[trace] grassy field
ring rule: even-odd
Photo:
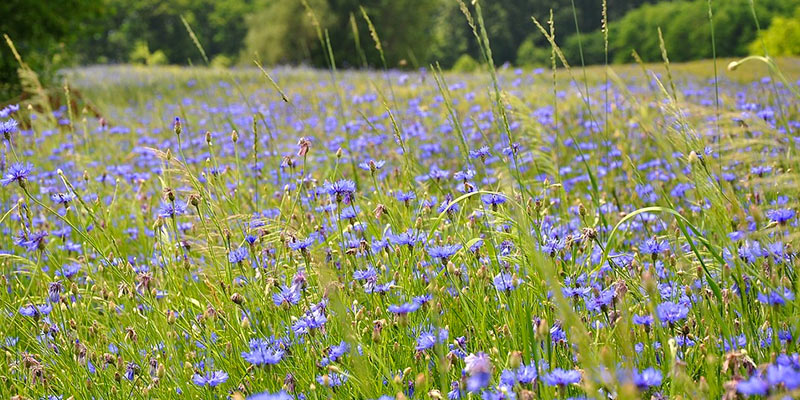
[[[3,133],[0,271],[4,372],[0,373],[0,398],[464,399],[675,398],[800,397],[798,278],[795,267],[798,238],[798,152],[800,59],[781,59],[781,76],[755,61],[729,72],[729,60],[718,60],[717,83],[712,62],[561,70],[500,68],[497,73],[456,74],[421,71],[329,72],[302,68],[217,70],[201,68],[87,67],[67,72],[68,87],[55,102],[34,96],[0,111]]]

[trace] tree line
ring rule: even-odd
[[[26,62],[44,75],[65,65],[108,63],[179,64],[227,66],[250,64],[256,59],[265,64],[304,64],[327,67],[330,53],[338,67],[350,68],[367,67],[418,68],[437,62],[444,68],[470,68],[481,53],[461,6],[475,14],[471,1],[445,0],[57,0],[45,1],[7,0],[0,5],[0,33],[8,34]],[[712,53],[709,11],[711,6],[718,57],[745,55],[752,50],[759,25],[773,48],[789,54],[800,40],[793,27],[800,23],[799,0],[754,0],[730,0],[607,0],[609,62],[630,62],[633,49],[645,62],[661,59],[657,31],[660,26],[671,60],[681,61],[711,57]],[[557,41],[571,65],[605,63],[602,0],[485,0],[480,3],[495,62],[522,65],[544,65],[550,62],[550,45],[533,23],[532,16],[546,25],[551,12]],[[0,51],[0,81],[7,92],[15,85],[17,62],[4,42]],[[771,23],[777,16],[785,33],[769,32]],[[377,37],[383,54],[376,48]],[[199,51],[194,39],[200,44],[204,52]]]

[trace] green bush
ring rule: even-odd
[[[151,52],[147,43],[141,40],[136,42],[130,56],[129,61],[134,64],[141,64],[150,66],[159,65],[165,65],[168,61],[166,55],[160,50],[156,50],[155,52]]]
[[[480,68],[480,64],[468,54],[462,54],[456,61],[452,68],[453,72],[463,72],[461,73],[474,72]]]
[[[535,44],[533,39],[529,37],[528,39],[524,40],[519,47],[517,52],[516,63],[521,66],[542,66],[551,64],[551,51],[550,47],[538,46]]]
[[[248,31],[245,40],[245,52],[242,56],[243,62],[252,64],[252,60],[255,55],[265,64],[274,64],[285,63],[294,64],[309,59],[311,52],[321,53],[319,41],[313,21],[300,1],[266,1],[258,6],[259,11],[247,18]],[[327,1],[321,0],[309,0],[308,4],[313,10],[321,29],[325,29],[333,23]]]
[[[671,61],[684,61],[712,57],[711,34],[708,17],[708,0],[664,2],[651,5],[645,5],[630,12],[621,19],[610,23],[610,43],[613,62],[632,62],[631,54],[634,49],[644,61],[655,62],[662,60],[658,37],[658,27],[662,29],[665,45]],[[712,2],[717,56],[721,57],[742,56],[748,54],[748,46],[756,36],[756,26],[750,7],[749,0],[728,0],[724,2]],[[763,0],[755,3],[756,13],[762,26],[767,26],[774,15],[785,14],[792,11],[800,4],[800,0]]]
[[[775,16],[771,22],[770,27],[766,30],[762,32],[762,37],[754,40],[748,47],[751,54],[763,54],[765,45],[770,56],[785,56],[800,55],[800,7],[798,7],[792,17]]]

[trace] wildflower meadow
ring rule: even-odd
[[[244,68],[98,66],[69,69],[55,96],[47,96],[31,73],[26,81],[35,94],[0,110],[3,137],[0,188],[0,336],[3,362],[0,397],[20,399],[194,398],[199,399],[669,399],[800,398],[800,278],[795,270],[800,238],[797,210],[800,199],[800,60],[756,57],[671,64],[662,45],[664,63],[585,68],[565,65],[554,43],[551,56],[556,69],[493,66],[488,36],[470,19],[486,60],[474,73],[446,72],[433,65],[415,70],[348,70],[253,66]]]

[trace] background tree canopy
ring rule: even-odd
[[[46,77],[58,68],[72,63],[87,64],[103,63],[190,64],[201,65],[205,62],[180,18],[187,20],[213,65],[251,64],[256,57],[266,64],[306,64],[327,67],[328,61],[319,36],[328,37],[338,67],[382,67],[382,62],[361,9],[362,5],[376,29],[389,68],[415,68],[438,62],[445,68],[475,65],[471,60],[479,58],[479,48],[456,0],[49,0],[45,1],[7,0],[0,5],[0,32],[10,35],[26,62]],[[571,64],[580,64],[580,49],[587,64],[604,62],[601,0],[573,0],[561,0],[494,0],[481,3],[495,62],[522,65],[548,64],[550,53],[548,43],[531,21],[532,15],[545,24],[552,8],[557,40]],[[660,26],[671,60],[680,61],[712,57],[707,0],[608,0],[610,62],[630,62],[633,49],[646,61],[660,60],[657,30]],[[763,47],[761,39],[755,47],[757,32],[749,0],[712,0],[717,56],[742,56]],[[767,48],[783,55],[798,53],[799,0],[756,0],[755,9]],[[0,92],[9,93],[15,91],[17,63],[4,42],[0,51]],[[773,18],[778,21],[775,30],[768,30]],[[576,23],[582,35],[576,35]]]

